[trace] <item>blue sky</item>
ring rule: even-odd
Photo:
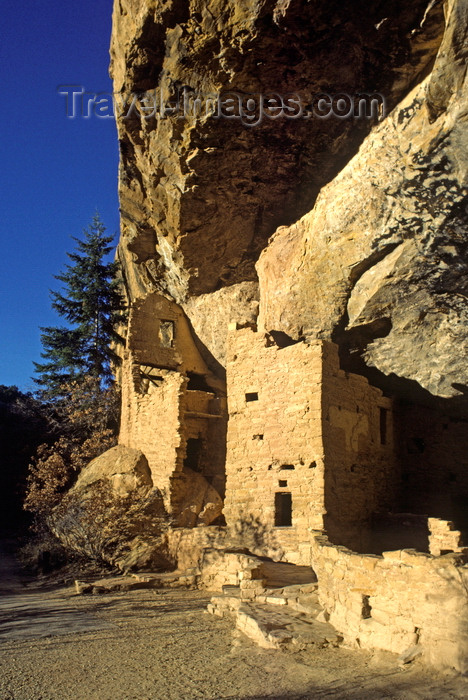
[[[14,384],[23,390],[32,390],[33,360],[38,360],[41,349],[39,326],[58,325],[62,322],[50,309],[49,289],[59,289],[59,282],[52,277],[62,271],[74,246],[71,236],[79,236],[98,209],[109,234],[118,232],[119,222],[117,188],[118,147],[115,125],[113,119],[66,119],[65,98],[57,93],[57,86],[65,84],[83,85],[91,93],[113,91],[108,74],[112,0],[47,0],[43,3],[36,0],[3,0],[0,34],[0,130],[1,136],[0,167],[0,384]]]

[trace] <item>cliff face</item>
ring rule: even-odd
[[[258,266],[262,293],[261,320],[264,327],[285,331],[293,337],[332,337],[351,351],[364,353],[365,361],[385,373],[413,379],[436,396],[454,396],[466,381],[465,357],[467,320],[467,277],[466,196],[468,136],[466,126],[468,103],[465,71],[461,69],[466,57],[466,5],[449,7],[447,30],[432,73],[409,93],[385,120],[373,129],[356,155],[333,181],[323,188],[312,211],[291,227],[279,230],[261,256]],[[280,272],[290,283],[283,287],[278,281]]]
[[[246,547],[253,552],[318,569],[320,600],[343,636],[358,646],[402,652],[420,643],[431,662],[466,670],[468,655],[462,624],[466,617],[466,590],[450,591],[450,612],[432,591],[445,590],[446,576],[457,581],[467,554],[461,538],[468,533],[467,400],[467,226],[468,102],[466,80],[468,0],[396,0],[388,2],[353,0],[115,0],[111,66],[121,110],[117,120],[121,151],[120,190],[122,225],[119,253],[130,304],[128,340],[123,356],[121,444],[144,453],[171,520],[179,526],[169,548],[176,559],[205,547]],[[381,108],[373,114],[353,111],[364,93],[373,94]],[[452,552],[458,573],[444,574],[445,552]],[[347,593],[336,595],[336,562]],[[246,580],[245,599],[251,601],[257,581]],[[358,558],[344,547],[376,556]],[[429,551],[435,579],[428,583]],[[194,527],[200,524],[223,526],[218,529]]]
[[[468,380],[461,349],[466,348],[467,285],[466,217],[467,111],[465,77],[467,3],[463,0],[378,3],[283,0],[209,0],[115,0],[111,55],[115,90],[129,107],[135,94],[134,108],[117,118],[121,151],[120,190],[122,229],[119,249],[130,301],[156,291],[184,306],[206,361],[219,374],[223,365],[226,321],[254,322],[260,299],[260,328],[283,332],[294,340],[320,338],[338,341],[346,363],[364,372],[369,368],[415,382],[437,397],[459,397]],[[276,95],[298,94],[308,109],[317,94],[381,93],[390,116],[381,119],[337,118],[218,118],[206,113],[203,96],[230,93],[243,96]],[[183,91],[189,100],[201,96],[201,110],[170,111]],[[158,112],[151,117],[152,99],[157,98]]]

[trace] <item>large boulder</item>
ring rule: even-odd
[[[95,459],[81,472],[76,483],[52,513],[49,519],[52,530],[67,547],[93,559],[116,566],[121,570],[167,568],[169,564],[165,555],[164,533],[167,527],[167,517],[161,493],[154,487],[146,458],[141,451],[119,445],[112,448]]]
[[[108,481],[114,495],[125,497],[136,490],[143,488],[151,489],[153,485],[150,469],[146,458],[143,453],[139,450],[117,445],[100,455],[89,463],[80,474],[72,491],[81,492],[95,483],[104,479]]]

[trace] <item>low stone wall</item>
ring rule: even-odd
[[[169,530],[166,536],[166,543],[168,558],[179,569],[183,570],[191,568],[200,568],[203,560],[204,550],[224,546],[226,539],[226,527],[209,526],[207,527],[183,528],[174,528]]]
[[[245,553],[218,549],[206,549],[203,554],[203,558],[200,568],[200,577],[198,583],[199,587],[212,591],[222,591],[224,586],[238,586],[243,599],[251,599],[264,590],[264,577],[261,560],[254,556]]]
[[[332,545],[326,536],[316,535],[312,542],[312,564],[318,578],[320,602],[329,615],[329,621],[343,636],[346,644],[369,649],[382,649],[400,654],[419,644],[425,661],[433,666],[454,668],[462,672],[468,671],[468,567],[462,554],[449,554],[439,557],[410,550],[385,551],[382,556],[358,554],[344,547]]]
[[[297,545],[296,534],[293,528],[279,528],[269,529],[264,527],[255,518],[246,521],[240,521],[232,527],[214,526],[199,526],[194,528],[180,527],[170,529],[166,537],[169,560],[180,569],[199,567],[202,561],[204,549],[229,549],[248,552],[253,555],[269,557],[275,561],[287,561],[292,563],[309,565],[311,560],[311,553],[310,541]]]
[[[462,541],[462,533],[455,529],[453,522],[435,518],[428,518],[429,533],[429,550],[432,555],[437,556],[449,552],[468,552],[468,548],[465,548]]]

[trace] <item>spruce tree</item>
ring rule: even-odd
[[[43,363],[34,363],[37,376],[33,379],[39,387],[39,393],[43,398],[54,400],[67,394],[67,385],[92,376],[100,386],[107,386],[112,380],[111,363],[117,359],[110,345],[112,341],[117,342],[122,340],[115,329],[124,317],[124,304],[119,290],[118,263],[104,261],[112,249],[113,236],[105,236],[105,227],[97,212],[89,227],[83,230],[83,240],[73,238],[77,243],[75,252],[66,253],[73,263],[65,266],[65,271],[54,277],[63,284],[62,291],[51,291],[52,308],[66,321],[66,325],[55,327],[42,327],[41,341],[43,348],[41,355]]]

